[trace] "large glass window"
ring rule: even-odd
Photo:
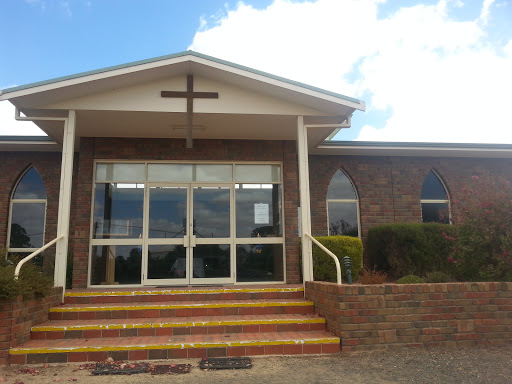
[[[93,220],[93,238],[98,239],[138,238],[142,235],[143,219],[144,184],[101,183],[95,184],[95,200]]]
[[[355,188],[349,178],[342,170],[338,170],[332,178],[327,191],[327,203],[328,233],[329,236],[340,235],[359,237],[359,213],[358,200]]]
[[[450,223],[449,200],[446,190],[439,176],[432,170],[431,170],[426,177],[423,184],[421,192],[421,198],[422,218],[423,222],[435,222],[448,224]]]
[[[281,208],[281,185],[277,184],[238,184],[235,186],[236,206],[236,219],[237,237],[241,238],[258,237],[278,237],[282,236]]]
[[[44,245],[45,216],[46,212],[47,197],[45,185],[38,171],[32,166],[22,177],[15,189],[11,200],[10,211],[10,220],[8,242],[8,248],[9,252],[24,252],[35,251]]]
[[[96,169],[91,237],[90,285],[140,284],[172,279],[183,285],[186,278],[209,279],[232,279],[236,282],[284,281],[284,253],[282,173],[280,164],[189,163],[142,162],[126,163],[97,162]]]

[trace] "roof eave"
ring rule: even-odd
[[[184,62],[189,61],[212,66],[225,71],[236,73],[240,75],[295,91],[304,93],[340,104],[358,110],[365,111],[365,105],[363,101],[340,94],[277,76],[264,72],[192,51],[185,51],[169,55],[163,56],[151,59],[137,61],[129,63],[76,74],[10,88],[0,91],[0,100],[7,100],[33,94],[107,78]]]
[[[319,155],[370,156],[393,156],[448,157],[498,158],[512,158],[512,144],[459,143],[403,142],[376,142],[354,141],[326,141],[310,152],[313,154]]]

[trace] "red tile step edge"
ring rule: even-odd
[[[43,340],[93,338],[178,335],[216,334],[275,332],[291,332],[320,331],[325,330],[325,320],[315,314],[291,314],[287,315],[245,316],[217,316],[207,317],[173,318],[110,319],[74,321],[51,321],[32,328],[31,339],[36,340]]]
[[[300,299],[304,298],[304,291],[268,292],[261,291],[249,292],[223,292],[201,293],[182,293],[178,294],[170,292],[161,294],[158,294],[158,291],[154,291],[150,294],[118,295],[113,294],[102,296],[65,296],[65,304],[96,304],[119,303],[147,303],[167,301],[177,302],[184,301],[200,301],[223,300],[247,300],[270,299]]]
[[[29,341],[24,345],[10,350],[10,364],[31,364],[100,361],[110,357],[116,360],[138,360],[242,356],[271,355],[316,354],[328,354],[340,352],[340,344],[339,339],[326,332],[285,332],[283,333],[269,333],[234,335],[188,336],[178,336],[170,338],[165,336],[157,337],[142,337],[125,339],[121,338],[116,339],[68,340],[43,341],[39,340]]]
[[[183,302],[178,304],[168,303],[151,303],[112,305],[78,305],[50,308],[49,320],[77,320],[110,319],[177,317],[214,316],[243,315],[258,315],[304,313],[310,313],[314,312],[313,303],[302,300],[288,300],[283,300],[211,301],[199,304],[192,302]]]

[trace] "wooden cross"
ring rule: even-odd
[[[192,148],[192,139],[193,117],[193,102],[194,98],[202,98],[211,99],[219,97],[217,92],[193,92],[193,75],[188,73],[187,78],[187,91],[161,91],[161,97],[182,98],[187,98],[187,133],[186,144],[187,148]]]

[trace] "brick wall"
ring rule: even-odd
[[[74,233],[72,241],[73,259],[73,288],[84,288],[87,284],[87,274],[89,251],[89,240],[93,167],[94,159],[127,160],[174,160],[197,161],[278,161],[283,163],[283,184],[285,196],[284,212],[287,282],[292,283],[300,282],[300,274],[298,261],[299,251],[297,232],[298,184],[296,153],[296,146],[294,141],[261,141],[223,140],[194,140],[194,148],[186,149],[184,140],[162,139],[85,138],[81,138],[80,161],[76,183],[77,187],[74,199],[73,227]]]
[[[75,161],[70,238],[70,249],[74,259],[73,288],[84,288],[87,282],[93,165],[94,159],[139,160],[268,161],[283,161],[283,175],[285,199],[284,213],[286,237],[287,274],[289,284],[300,280],[297,228],[297,208],[299,199],[295,141],[194,140],[194,149],[186,149],[183,140],[161,139],[137,139],[81,138],[79,155]],[[446,184],[451,200],[458,199],[461,188],[477,169],[487,169],[512,178],[512,159],[430,158],[342,156],[310,156],[310,171],[312,223],[313,235],[327,235],[326,193],[329,183],[336,170],[343,169],[353,181],[359,197],[362,237],[364,242],[368,230],[375,225],[397,222],[421,222],[420,194],[423,181],[430,170],[434,168]],[[60,175],[60,153],[14,152],[1,152],[0,157],[2,168],[0,175],[0,246],[6,245],[9,201],[13,189],[20,176],[30,165],[34,165],[44,180],[48,195],[47,218],[45,240],[48,241],[56,237],[57,216]]]
[[[327,328],[342,339],[342,352],[384,349],[394,347],[451,346],[464,346],[482,344],[503,344],[512,342],[512,283],[508,282],[465,283],[390,285],[339,285],[323,282],[306,282],[305,297],[315,302],[315,311],[327,319]]]
[[[30,339],[30,332],[32,327],[47,321],[49,316],[49,309],[60,304],[62,296],[62,288],[53,288],[49,296],[42,298],[33,299],[24,301],[22,296],[16,298],[9,301],[0,303],[0,365],[8,364],[9,359],[9,349],[26,342]]]
[[[332,178],[338,169],[342,169],[353,182],[359,198],[361,229],[362,238],[364,243],[369,229],[374,226],[387,223],[400,222],[418,223],[422,221],[420,199],[421,189],[426,176],[433,169],[438,173],[447,188],[448,195],[453,200],[460,198],[460,192],[463,186],[467,184],[476,170],[487,170],[508,177],[512,177],[512,159],[435,158],[340,156],[310,156],[310,189],[311,195],[312,229],[314,235],[321,236],[327,235],[327,220],[326,199],[327,189]]]

